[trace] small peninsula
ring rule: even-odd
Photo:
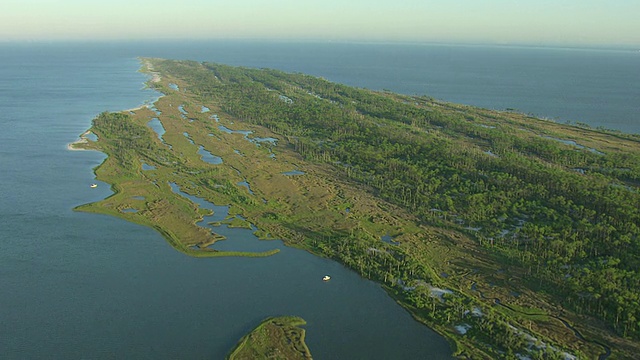
[[[89,131],[96,136],[71,145],[76,149],[95,149],[108,155],[95,171],[97,179],[111,185],[114,194],[101,201],[76,207],[77,211],[107,214],[157,229],[175,249],[189,256],[271,256],[278,252],[218,251],[215,244],[226,239],[216,233],[216,227],[227,225],[251,229],[262,239],[282,239],[284,243],[337,261],[379,284],[418,320],[447,338],[459,358],[487,359],[502,358],[633,358],[640,350],[640,136],[612,131],[557,123],[510,111],[497,111],[439,101],[426,96],[412,96],[354,88],[307,75],[196,62],[144,58],[142,70],[152,77],[148,85],[165,94],[151,106],[96,116]],[[215,205],[214,210],[200,206],[193,199]],[[304,359],[309,350],[293,342]],[[220,221],[202,222],[217,211]]]

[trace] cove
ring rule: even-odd
[[[213,289],[205,288],[201,289],[203,297],[208,297],[211,303],[203,309],[214,308],[213,313],[225,317],[260,318],[259,312],[272,312],[279,315],[294,314],[307,320],[307,343],[315,358],[419,359],[450,359],[451,350],[446,341],[433,331],[417,322],[391,299],[376,283],[362,278],[352,271],[331,260],[315,256],[303,250],[287,247],[279,240],[259,240],[253,233],[256,229],[232,228],[225,225],[212,227],[207,223],[223,221],[228,213],[228,208],[182,192],[176,184],[170,183],[172,190],[203,208],[212,210],[213,214],[205,217],[198,225],[208,227],[227,239],[214,243],[213,248],[223,251],[242,251],[261,252],[278,248],[280,252],[267,258],[223,258],[201,259],[182,257],[187,267],[197,266],[195,277],[206,277],[209,273],[216,285]],[[238,339],[252,327],[248,326],[238,333]],[[330,274],[332,280],[328,282],[321,281],[325,274]],[[213,321],[219,326],[223,323],[219,317]],[[233,329],[239,329],[235,324],[224,324]],[[203,273],[201,264],[207,268]]]

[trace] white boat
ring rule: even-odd
[[[328,281],[330,280],[330,276],[329,275],[325,275],[322,280],[324,281]]]
[[[92,188],[96,188],[98,185],[94,183],[95,184],[91,184],[90,187]]]

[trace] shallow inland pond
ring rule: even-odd
[[[389,235],[387,234],[383,236],[382,235],[381,240],[389,244],[396,245],[400,244],[398,242],[393,240],[393,238]]]
[[[201,156],[202,160],[210,164],[217,165],[222,164],[224,160],[220,157],[213,155],[211,152],[207,151],[202,145],[199,147],[198,154]]]
[[[244,187],[248,190],[249,194],[254,195],[254,193],[251,189],[250,185],[245,179],[244,181],[238,182],[237,185]]]
[[[306,174],[302,171],[298,170],[293,170],[291,171],[284,172],[281,174],[288,176],[298,176]]]
[[[152,128],[157,135],[160,140],[164,142],[163,136],[166,131],[164,127],[158,118],[154,118],[148,122],[147,125]]]
[[[142,170],[147,171],[152,170],[156,170],[156,167],[151,165],[149,165],[143,162],[142,165]]]
[[[192,145],[195,145],[195,143],[191,137],[190,136],[188,132],[183,132],[183,136],[185,136]]]
[[[229,134],[241,134],[245,136],[245,137],[253,133],[253,131],[247,130],[234,130],[230,129],[223,125],[218,125],[218,129],[223,132]]]
[[[257,138],[253,138],[249,139],[249,141],[256,144],[267,143],[273,146],[277,145],[277,139],[272,137],[255,137]]]

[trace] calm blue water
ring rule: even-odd
[[[131,44],[118,50],[124,55],[129,54],[215,62],[261,68],[274,68],[287,71],[307,73],[350,85],[380,90],[385,89],[407,94],[428,95],[438,99],[500,110],[509,108],[562,122],[583,122],[595,127],[601,126],[626,132],[640,133],[640,53],[636,51],[482,46],[425,45],[324,44],[232,42],[175,42],[163,48],[161,44]]]
[[[638,54],[621,52],[439,46],[408,46],[215,42],[211,43],[81,44],[0,45],[0,252],[0,358],[221,358],[244,333],[266,316],[293,314],[308,319],[308,344],[317,359],[344,358],[445,358],[451,352],[443,339],[417,323],[375,284],[364,280],[334,262],[281,246],[281,242],[256,243],[248,230],[223,230],[229,238],[221,247],[282,248],[280,255],[264,259],[192,259],[176,252],[155,231],[110,217],[71,212],[72,207],[109,196],[108,183],[92,189],[88,185],[95,182],[92,170],[105,158],[101,153],[68,151],[65,146],[88,128],[93,117],[102,111],[127,109],[155,99],[156,93],[142,90],[143,76],[135,71],[140,67],[134,56],[153,56],[213,61],[231,64],[305,72],[352,85],[416,94],[428,94],[437,98],[495,108],[510,107],[551,117],[640,132]],[[333,275],[330,283],[319,281],[324,274]]]

